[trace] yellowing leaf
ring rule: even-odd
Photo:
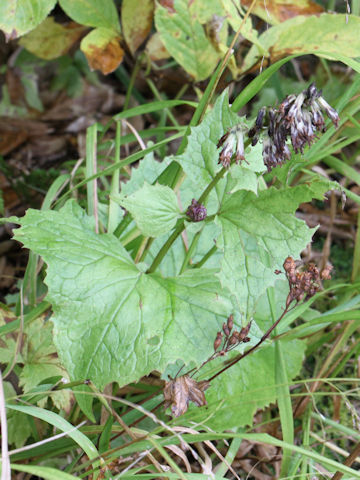
[[[14,39],[28,32],[33,29],[42,22],[54,7],[56,3],[56,0],[0,0],[0,29],[4,31],[7,40]]]
[[[147,43],[146,48],[146,52],[149,56],[149,58],[153,61],[155,61],[169,58],[170,56],[164,45],[158,32],[157,32],[152,35]]]
[[[72,22],[66,26],[55,22],[53,17],[47,17],[37,28],[20,39],[19,43],[29,51],[35,55],[43,59],[48,60],[54,59],[67,53],[72,46],[78,41],[87,28]]]
[[[307,53],[328,52],[326,53],[342,54],[346,52],[347,57],[354,58],[359,56],[360,46],[360,38],[358,34],[360,26],[360,18],[353,15],[331,14],[323,14],[319,16],[297,16],[269,29],[259,37],[259,41],[265,50],[271,53],[267,56],[272,64],[282,58],[290,55],[303,52]],[[254,44],[246,56],[242,67],[242,71],[246,71],[254,67],[261,59],[263,54]]]
[[[81,49],[84,53],[89,63],[90,68],[93,70],[99,70],[106,75],[114,71],[119,66],[123,59],[124,52],[119,42],[120,39],[114,31],[104,28],[97,28],[88,34],[81,42]]]
[[[153,0],[123,0],[121,12],[122,24],[125,40],[131,52],[134,53],[147,37],[151,29],[154,10],[154,4]]]
[[[252,13],[258,16],[268,23],[273,24],[277,24],[299,15],[309,15],[322,13],[324,10],[322,6],[311,0],[270,0],[272,1],[256,2],[252,12]],[[242,0],[241,5],[247,7],[251,6],[252,0]]]

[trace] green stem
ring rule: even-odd
[[[149,87],[157,100],[162,101],[164,100],[156,87],[153,81],[149,78],[147,78],[147,82],[149,86]],[[169,108],[165,108],[164,110],[174,126],[179,126],[179,124]]]
[[[157,267],[161,262],[164,257],[178,236],[182,233],[185,228],[185,224],[184,220],[178,222],[178,224],[176,228],[172,234],[165,243],[154,260],[153,263],[148,270],[147,273],[153,273]],[[199,198],[197,202],[204,204],[208,196],[213,189],[229,170],[228,168],[222,167],[209,184]],[[245,142],[244,149],[250,144],[250,139]],[[178,181],[181,181],[181,176]],[[233,164],[234,160],[230,163]]]
[[[120,169],[116,169],[112,175],[110,195],[109,203],[108,220],[108,232],[113,233],[116,229],[119,223],[118,219],[119,217],[120,206],[111,198],[119,194],[120,180]],[[117,120],[116,125],[115,147],[114,162],[116,165],[120,160],[121,136],[121,122]]]
[[[199,268],[203,266],[207,261],[217,250],[217,246],[215,244],[214,246],[209,249],[209,250],[203,257],[199,262],[194,265],[193,264],[193,268]]]
[[[172,245],[185,228],[185,223],[183,219],[178,221],[176,228],[161,248],[150,267],[149,268],[146,273],[153,273],[157,268]]]
[[[129,105],[129,104],[136,78],[141,66],[141,61],[142,55],[138,56],[133,70],[130,79],[129,85],[126,94],[125,101],[124,99],[123,111],[127,110]]]
[[[223,178],[228,169],[224,167],[222,167],[220,171],[217,173],[213,179],[206,188],[198,200],[198,203],[203,204],[207,198],[213,188],[215,187],[219,180]]]
[[[147,273],[153,273],[161,262],[162,260],[177,238],[183,231],[185,228],[185,224],[184,220],[180,220],[177,225],[177,226],[171,235],[160,250],[158,254],[155,258]],[[224,175],[227,170],[223,167],[216,175],[210,183],[206,188],[202,194],[199,199],[199,203],[204,203],[211,191],[216,185],[218,182]]]
[[[195,234],[190,246],[186,253],[184,260],[179,273],[180,275],[183,273],[187,266],[195,249],[200,238],[200,236],[202,232],[202,230],[201,230]]]

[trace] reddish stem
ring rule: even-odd
[[[260,341],[244,353],[236,357],[227,365],[222,369],[207,380],[209,383],[219,375],[238,362],[254,351],[256,349],[269,337],[272,332],[277,326],[287,313],[288,313],[290,304],[286,303],[286,307],[281,315],[278,319],[266,332],[261,338]]]

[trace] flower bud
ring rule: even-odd
[[[216,338],[214,342],[214,351],[216,352],[217,350],[220,346],[222,342],[222,336],[223,338],[222,332],[217,332],[217,334]]]
[[[233,314],[232,314],[228,317],[227,321],[227,325],[230,331],[232,330],[233,326]]]
[[[223,331],[226,337],[228,337],[230,335],[230,331],[226,323],[223,323]]]
[[[239,332],[234,332],[231,336],[229,340],[229,345],[236,345],[234,344],[238,343],[238,339],[237,335],[234,334]]]
[[[207,211],[205,206],[199,203],[196,199],[192,199],[191,205],[187,208],[186,214],[193,222],[197,222],[201,221],[205,219],[207,215]]]

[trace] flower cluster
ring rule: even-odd
[[[247,129],[244,125],[238,124],[232,128],[225,134],[221,137],[217,145],[218,148],[223,147],[219,157],[219,161],[226,169],[230,166],[232,157],[235,150],[235,160],[237,164],[245,159],[244,150],[244,134]]]
[[[237,346],[241,343],[246,343],[250,341],[248,335],[251,325],[250,321],[246,326],[242,328],[238,331],[233,329],[233,315],[228,316],[227,323],[223,322],[222,332],[218,331],[214,342],[214,351],[217,357],[218,355],[222,356]],[[222,343],[223,344],[220,350],[218,350]],[[225,337],[223,342],[223,336]]]
[[[326,131],[325,122],[322,111],[324,111],[337,128],[339,120],[338,114],[324,99],[313,83],[308,88],[298,95],[290,95],[285,98],[278,108],[272,108],[264,107],[259,110],[254,126],[250,130],[248,135],[252,140],[252,146],[256,145],[261,135],[263,144],[263,155],[264,163],[267,167],[268,171],[290,159],[290,150],[286,140],[290,139],[295,153],[303,152],[305,145],[311,145],[317,137],[317,132],[322,132]]]
[[[287,257],[283,265],[289,285],[290,291],[287,298],[286,306],[289,306],[291,302],[295,300],[297,303],[312,297],[321,289],[322,280],[327,280],[331,278],[331,272],[333,268],[330,264],[320,272],[314,263],[310,263],[304,267],[302,271],[299,271],[293,258],[291,257]]]
[[[207,211],[205,206],[199,203],[196,199],[192,199],[191,205],[187,208],[186,214],[193,222],[197,222],[201,221],[205,219],[207,215]]]

